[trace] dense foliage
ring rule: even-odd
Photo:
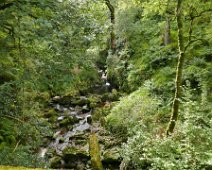
[[[0,164],[11,165],[21,165],[31,167],[44,167],[49,165],[38,157],[38,149],[43,143],[43,135],[52,134],[49,123],[44,120],[42,116],[46,109],[51,98],[58,95],[62,96],[77,95],[82,93],[100,82],[99,70],[107,71],[107,81],[111,84],[111,88],[116,89],[125,96],[113,104],[114,106],[105,117],[105,128],[113,135],[118,135],[123,141],[121,156],[126,169],[211,169],[212,165],[212,102],[212,80],[211,76],[212,70],[212,32],[211,15],[212,3],[208,0],[186,0],[182,2],[181,16],[183,23],[182,30],[185,58],[183,69],[180,103],[179,117],[174,132],[171,136],[166,136],[166,131],[170,118],[175,89],[176,68],[179,55],[179,27],[176,21],[175,9],[178,3],[174,0],[67,0],[58,0],[54,1],[46,0],[29,1],[25,0],[1,0],[0,5],[0,151]],[[110,22],[111,12],[108,3],[114,8],[115,17]]]

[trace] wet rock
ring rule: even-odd
[[[55,104],[57,105],[54,105],[55,110],[60,111],[61,111],[61,106],[59,104]]]
[[[61,116],[56,119],[59,121],[60,121],[64,119],[65,117],[66,116]]]
[[[59,143],[61,143],[65,142],[65,138],[64,137],[60,137],[59,139]]]
[[[54,139],[61,135],[62,131],[57,131],[53,136]]]
[[[77,132],[75,135],[70,137],[69,139],[72,140],[86,140],[87,136],[87,135],[82,132]]]
[[[75,130],[78,131],[90,132],[90,125],[87,123],[83,123],[85,124],[82,124],[76,127]]]
[[[81,107],[77,105],[76,107],[75,105],[75,112],[78,114],[82,112],[82,107]]]
[[[82,113],[86,113],[90,111],[90,109],[89,109],[87,104],[83,106],[82,109]]]
[[[56,102],[60,100],[61,98],[61,96],[56,96],[51,99],[55,102]]]
[[[86,122],[90,124],[92,123],[92,117],[93,116],[89,115],[87,116],[86,117]]]
[[[57,97],[58,98],[52,101],[55,103],[57,103],[61,105],[70,105],[72,101],[73,96],[63,96],[59,98]]]

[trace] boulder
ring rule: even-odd
[[[111,148],[104,151],[103,156],[103,160],[102,160],[104,167],[108,168],[109,167],[111,168],[112,166],[115,170],[118,166],[119,168],[119,166],[121,163],[122,158],[121,157],[119,151],[120,148],[116,147],[112,148]]]
[[[89,109],[87,104],[83,106],[82,109],[82,113],[86,113],[90,111],[90,109]]]
[[[60,127],[62,127],[75,124],[79,122],[79,118],[78,120],[75,116],[70,116],[65,118],[59,122]]]
[[[63,150],[63,154],[62,156],[65,162],[65,168],[66,168],[83,169],[86,165],[87,161],[88,162],[90,158],[88,151],[82,148],[72,147],[74,146],[70,146],[68,147]]]
[[[50,167],[53,168],[57,169],[61,168],[63,161],[61,157],[57,156],[56,156],[50,159]]]
[[[74,146],[70,146],[66,148],[63,151],[63,156],[64,160],[69,161],[85,160],[89,160],[90,158],[88,151],[82,148],[72,147]]]
[[[89,99],[84,96],[80,96],[80,97],[73,98],[71,102],[72,106],[73,105],[83,106],[90,103],[90,101],[88,100]]]

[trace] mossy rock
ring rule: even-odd
[[[83,106],[82,109],[82,113],[86,113],[90,111],[90,110],[87,104]]]
[[[63,157],[65,161],[70,162],[78,161],[78,160],[82,161],[86,161],[90,159],[89,153],[86,150],[78,148],[71,146],[66,148],[63,151]]]
[[[103,146],[104,144],[104,148],[106,149],[110,148],[114,146],[118,146],[122,144],[123,140],[122,142],[122,138],[120,138],[109,136],[101,136],[100,139],[99,143],[100,142]]]
[[[74,96],[63,96],[61,97],[55,97],[53,100],[54,103],[57,103],[61,105],[71,105],[73,97]]]
[[[89,105],[89,109],[90,107],[91,109],[97,107],[100,102],[101,104],[101,98],[98,96],[91,96],[93,97],[89,97],[88,99],[90,103]]]
[[[85,97],[80,96],[82,97],[77,97],[73,99],[72,98],[71,104],[74,105],[83,106],[90,103],[89,99]]]
[[[46,118],[50,118],[58,115],[58,113],[54,110],[56,109],[51,108],[53,109],[50,109],[43,114],[43,117]]]
[[[57,124],[54,124],[57,120],[57,116],[53,116],[49,118],[48,121],[49,123],[53,123],[52,129],[53,128],[56,128],[56,125],[55,127],[53,126]]]
[[[38,96],[35,97],[35,101],[36,100],[40,102],[45,102],[45,103],[49,102],[50,98],[50,94],[47,92],[42,92],[36,95]]]
[[[105,151],[104,150],[103,156],[103,160],[101,161],[105,164],[110,164],[119,165],[121,162],[121,157],[119,152],[120,148],[116,147],[108,149]]]
[[[79,145],[83,146],[87,144],[87,140],[82,140],[84,139],[80,140],[79,139],[75,141],[76,146],[77,145]]]
[[[72,125],[79,122],[79,119],[73,116],[70,116],[63,119],[63,120],[59,122],[59,125],[62,127],[69,125]]]
[[[112,89],[112,92],[110,93],[108,92],[103,94],[102,97],[102,101],[112,101],[110,102],[114,101],[118,101],[121,95],[120,94],[116,89]]]
[[[100,157],[101,153],[100,148],[97,136],[95,133],[92,133],[89,137],[89,150],[91,158],[91,162],[92,168],[94,170],[103,170],[103,168],[101,160],[101,155]]]
[[[56,156],[50,159],[50,167],[53,168],[57,168],[55,169],[60,168],[61,168],[62,158],[58,156]]]

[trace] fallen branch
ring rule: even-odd
[[[13,154],[15,152],[19,145],[21,141],[21,138],[17,143],[13,151]]]

